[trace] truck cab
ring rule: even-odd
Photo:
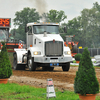
[[[27,45],[27,49],[15,49],[14,58],[14,69],[25,69],[25,66],[26,64],[30,71],[35,71],[37,67],[42,67],[43,70],[47,70],[51,71],[55,68],[53,67],[60,67],[62,66],[63,71],[68,71],[70,67],[70,63],[72,60],[71,52],[69,47],[65,47],[64,44],[64,42],[62,38],[59,33],[59,24],[55,23],[28,23],[26,29],[26,34],[27,42],[26,40]]]

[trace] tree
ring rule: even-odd
[[[77,18],[73,18],[73,19],[68,21],[68,23],[62,23],[60,27],[60,33],[64,33],[64,31],[63,27],[67,27],[67,33],[63,34],[60,35],[62,36],[64,40],[66,40],[65,37],[67,35],[75,35],[75,38],[74,36],[73,41],[78,41],[80,46],[82,42],[80,38],[81,38],[81,30],[80,19],[82,18],[78,17]]]
[[[21,36],[24,35],[19,33],[23,33],[21,32],[25,30],[23,30],[19,27],[20,28],[16,29],[15,28],[10,31],[11,37],[13,37],[15,42],[19,42],[19,40],[27,41],[25,39],[25,36]],[[23,29],[25,29],[24,27]]]
[[[82,18],[78,17],[76,18],[71,19],[73,20],[68,21],[66,28],[67,26],[67,35],[75,35],[75,38],[74,36],[73,41],[78,41],[80,46],[82,42],[80,38],[81,38],[81,28],[80,19]]]
[[[1,51],[0,54],[0,79],[9,78],[12,74],[12,70],[11,66],[8,55],[5,43],[3,41],[2,44],[3,46]]]
[[[67,17],[64,12],[65,11],[59,10],[61,11],[54,10],[50,10],[48,14],[47,12],[47,15],[49,19],[50,23],[51,22],[57,23],[55,22],[59,23],[67,18]]]
[[[26,26],[27,23],[32,22],[38,22],[39,18],[40,18],[39,14],[36,10],[36,9],[31,8],[33,9],[31,9],[27,7],[27,8],[22,9],[24,10],[18,11],[15,13],[16,18],[12,21],[14,21],[14,25],[22,26],[20,25],[25,26]]]
[[[75,38],[74,36],[73,41],[79,41],[79,46],[82,46],[83,48],[86,47],[95,48],[100,47],[100,41],[99,43],[100,37],[100,4],[99,6],[98,2],[96,2],[92,5],[94,6],[90,9],[83,9],[81,12],[81,16],[79,16],[75,18],[72,18],[74,19],[68,21],[68,23],[63,23],[60,28],[60,33],[64,32],[63,31],[63,26],[66,26],[67,28],[67,33],[63,34],[62,36],[64,39],[65,41],[65,35],[75,35]]]
[[[100,8],[99,10],[100,6],[100,4],[99,6],[97,2],[93,4],[95,5],[90,9],[83,9],[81,12],[81,22],[82,36],[83,46],[93,47],[94,48],[99,46],[100,44],[98,40],[100,39]]]
[[[38,22],[39,18],[40,18],[39,14],[36,10],[36,9],[31,8],[33,9],[31,9],[27,7],[27,8],[22,9],[24,10],[18,11],[15,13],[15,17],[13,21],[14,21],[14,25],[17,26],[18,26],[18,27],[17,31],[16,36],[18,32],[21,36],[21,39],[24,39],[24,42],[26,40],[25,27],[27,23],[32,22]]]
[[[85,48],[82,54],[82,55],[79,65],[78,72],[77,70],[76,75],[74,83],[74,89],[75,93],[81,94],[82,95],[91,94],[95,94],[99,92],[99,84],[97,79],[96,76],[95,70],[92,63],[89,51],[88,52],[88,48]]]

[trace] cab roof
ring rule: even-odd
[[[40,25],[60,25],[58,23],[54,23],[46,22],[36,23],[38,22],[31,22],[33,23],[28,23],[27,26]]]

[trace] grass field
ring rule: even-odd
[[[22,86],[19,85],[14,83],[9,83],[5,84],[0,84],[0,100],[46,100],[46,88],[37,88],[24,85]],[[61,91],[55,90],[56,92],[56,98],[50,98],[50,100],[77,100],[79,98],[78,95],[73,92],[68,91],[64,91],[63,94]]]
[[[46,100],[46,88],[37,88],[25,85],[21,86],[17,84],[13,83],[9,83],[5,84],[0,84],[0,100]],[[71,91],[64,91],[62,92],[56,89],[55,90],[56,94],[56,98],[50,98],[50,100],[79,100],[79,96],[73,92]],[[97,95],[96,100],[100,100],[100,96],[98,96]]]

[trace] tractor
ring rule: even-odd
[[[72,57],[74,57],[77,53],[77,47],[79,42],[75,41],[72,41],[72,39],[76,36],[74,35],[67,35],[65,36],[66,38],[66,42],[65,40],[64,45],[69,47],[70,48]]]

